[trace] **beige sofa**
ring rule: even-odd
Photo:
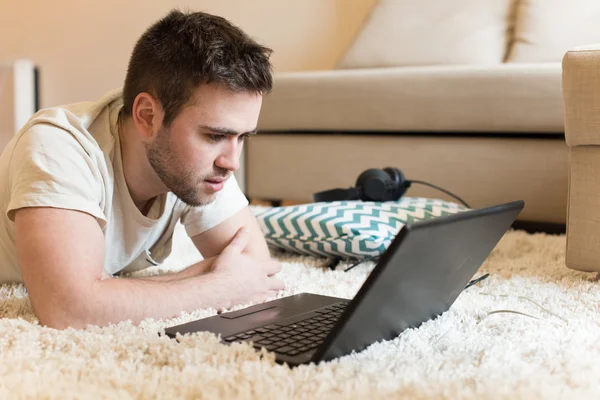
[[[584,47],[569,51],[565,56],[563,62],[563,86],[565,106],[565,126],[566,140],[570,149],[569,168],[569,190],[567,216],[567,244],[566,263],[570,268],[586,271],[600,271],[600,44],[594,46]]]
[[[245,186],[248,197],[310,202],[314,192],[331,188],[353,186],[359,173],[368,168],[399,167],[408,178],[431,182],[457,194],[476,207],[519,199],[527,203],[520,220],[562,225],[566,222],[568,175],[568,148],[564,141],[563,106],[561,87],[561,60],[566,50],[580,44],[600,42],[600,32],[596,22],[600,17],[600,3],[595,0],[419,0],[381,0],[376,4],[338,64],[331,70],[276,73],[273,93],[265,98],[259,124],[260,134],[249,142],[245,156]],[[413,185],[406,195],[450,198],[428,187]]]

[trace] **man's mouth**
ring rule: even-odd
[[[225,180],[221,179],[208,179],[205,181],[212,183],[221,183]]]
[[[208,187],[210,191],[215,192],[222,190],[225,180],[224,178],[212,178],[210,179],[206,179],[205,182]]]

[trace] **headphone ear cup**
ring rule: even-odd
[[[390,177],[396,185],[395,194],[395,200],[399,200],[404,194],[408,188],[409,185],[406,184],[406,180],[404,175],[398,168],[392,167],[388,167],[383,169]]]
[[[382,170],[371,168],[373,169],[368,169],[362,172],[358,177],[355,186],[357,187],[366,185],[365,184],[365,183],[372,179],[380,179],[382,175],[382,173],[381,175]]]
[[[397,186],[390,176],[384,171],[380,169],[368,169],[359,175],[356,184],[357,189],[359,189],[360,199],[364,201],[387,201],[394,200]]]
[[[388,167],[383,169],[390,177],[396,184],[401,184],[404,179],[404,177],[401,171],[397,168],[392,167]]]

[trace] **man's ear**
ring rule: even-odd
[[[148,93],[142,92],[137,95],[132,106],[132,119],[137,129],[140,133],[143,141],[152,141],[162,125],[164,115],[162,107],[158,101],[158,100]]]

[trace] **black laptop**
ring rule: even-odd
[[[522,200],[491,207],[465,211],[456,214],[418,222],[401,229],[353,299],[346,299],[303,293],[267,302],[236,311],[218,315],[165,329],[165,334],[173,338],[178,333],[183,334],[199,331],[208,331],[219,334],[224,343],[248,341],[257,349],[264,348],[275,353],[277,362],[295,365],[330,360],[353,352],[359,352],[374,342],[393,339],[407,328],[417,327],[424,322],[435,318],[448,310],[512,224],[525,205]]]

